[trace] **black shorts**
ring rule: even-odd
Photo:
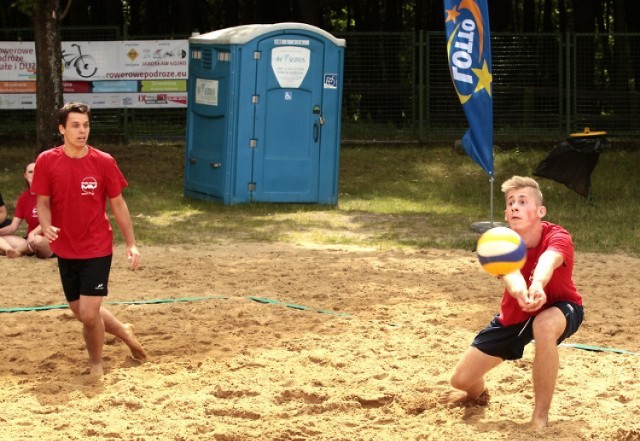
[[[473,342],[472,346],[489,355],[501,358],[504,360],[514,360],[522,358],[525,346],[533,340],[533,326],[534,316],[522,323],[506,326],[502,325],[498,319],[498,315],[496,315],[488,326],[477,334]],[[570,302],[562,302],[554,303],[551,307],[557,307],[562,311],[566,319],[567,324],[563,333],[557,341],[558,344],[575,333],[581,324],[584,316],[583,307]]]
[[[58,257],[58,265],[62,284],[65,296],[68,302],[72,302],[79,299],[80,295],[95,296],[106,296],[108,293],[108,282],[112,258],[112,254],[108,256],[88,259],[69,259]]]

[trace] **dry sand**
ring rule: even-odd
[[[526,431],[533,405],[531,370],[534,347],[528,346],[522,361],[504,363],[488,375],[489,402],[484,406],[446,408],[437,399],[447,390],[450,371],[477,331],[486,325],[499,307],[500,283],[481,271],[472,252],[432,250],[412,251],[300,247],[291,245],[229,244],[204,247],[142,247],[143,268],[136,272],[127,271],[123,248],[116,248],[108,302],[178,299],[185,301],[138,304],[113,304],[108,307],[123,321],[133,323],[152,360],[140,365],[133,360],[124,344],[109,337],[105,347],[105,377],[91,382],[80,325],[65,308],[0,314],[0,437],[4,440],[308,440],[640,440],[640,355],[560,347],[561,367],[548,428],[534,435]],[[637,284],[640,259],[619,255],[577,254],[575,280],[585,299],[586,322],[568,342],[640,352],[640,327]],[[55,260],[0,258],[0,308],[64,304]]]

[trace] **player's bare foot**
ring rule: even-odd
[[[537,418],[533,417],[531,421],[529,429],[532,431],[537,432],[535,431],[540,431],[546,428],[548,424],[548,419],[546,418]]]
[[[454,404],[452,405],[464,403],[471,399],[467,393],[463,391],[451,390],[446,393],[441,397],[439,401],[443,404]]]
[[[6,256],[9,258],[15,258],[22,257],[22,252],[21,254],[18,250],[12,249],[10,249],[6,251]]]
[[[89,376],[93,378],[99,378],[103,376],[104,374],[102,363],[97,363],[99,364],[91,364],[90,369]]]
[[[135,360],[142,361],[146,361],[148,357],[146,352],[135,336],[135,328],[133,324],[124,324],[125,331],[128,337],[125,342],[130,349],[132,356]]]
[[[482,392],[479,396],[470,396],[467,392],[456,390],[451,390],[444,394],[440,399],[440,403],[453,406],[467,406],[471,405],[484,406],[489,402],[489,395],[486,390]]]

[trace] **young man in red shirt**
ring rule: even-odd
[[[510,227],[520,235],[527,248],[527,261],[522,269],[502,277],[505,286],[500,311],[488,326],[478,334],[455,368],[450,384],[458,390],[447,394],[444,400],[450,403],[462,403],[474,400],[485,392],[484,375],[505,360],[515,360],[522,357],[525,345],[535,339],[535,353],[533,367],[533,378],[535,402],[531,423],[532,429],[540,429],[546,426],[559,367],[558,344],[576,332],[583,320],[582,299],[573,282],[574,248],[570,234],[560,226],[542,220],[546,213],[539,185],[533,178],[515,176],[503,183],[502,188],[506,201],[505,219]]]
[[[32,191],[37,194],[37,212],[43,234],[50,243],[51,249],[58,257],[58,264],[64,293],[71,309],[83,325],[83,334],[89,355],[90,375],[103,376],[102,354],[105,332],[115,335],[128,345],[134,358],[140,360],[146,360],[146,353],[134,334],[132,325],[120,323],[102,304],[103,297],[108,294],[108,282],[113,250],[113,232],[106,213],[106,203],[108,198],[115,219],[125,239],[130,267],[133,271],[139,267],[140,258],[127,205],[122,196],[122,190],[128,185],[114,159],[108,154],[87,145],[90,129],[90,108],[82,103],[68,103],[58,111],[59,130],[65,140],[63,145],[41,153],[36,162]]]

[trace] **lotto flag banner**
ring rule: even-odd
[[[462,144],[467,154],[492,177],[494,172],[493,155],[493,114],[492,91],[492,71],[489,20],[487,0],[444,0],[445,24],[447,40],[447,51],[450,71],[453,83],[469,124],[469,128],[462,138]]]

